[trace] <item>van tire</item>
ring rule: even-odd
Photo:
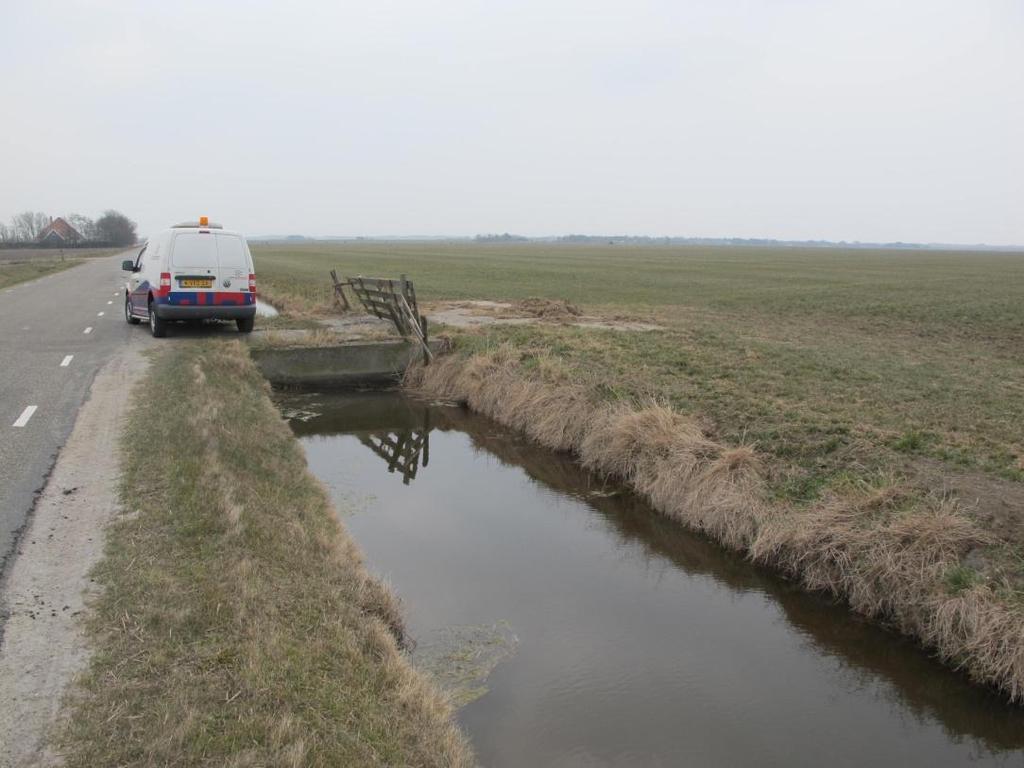
[[[167,328],[167,321],[158,317],[155,312],[155,308],[152,300],[150,300],[148,305],[149,313],[149,323],[152,336],[158,338],[162,338],[166,336]]]
[[[133,316],[131,309],[130,295],[126,293],[125,300],[125,318],[128,323],[133,325],[137,325],[141,322],[139,318]]]
[[[236,319],[237,328],[240,333],[246,334],[252,332],[254,328],[254,317],[250,317],[248,318],[240,318]]]

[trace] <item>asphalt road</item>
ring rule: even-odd
[[[120,260],[134,256],[135,250],[124,254],[87,261],[83,265],[0,291],[0,575],[4,570],[19,530],[25,525],[38,491],[42,489],[58,453],[70,434],[78,411],[98,370],[120,347],[134,339],[139,343],[149,335],[146,326],[128,326],[123,317],[123,274],[120,269]]]

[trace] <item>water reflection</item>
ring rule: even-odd
[[[426,468],[429,462],[429,434],[431,430],[431,409],[425,404],[403,399],[398,403],[394,392],[369,391],[356,394],[339,393],[323,396],[316,394],[293,394],[281,399],[283,413],[291,421],[293,430],[299,437],[314,434],[352,434],[375,455],[385,462],[389,473],[398,473],[406,486],[416,477],[420,467]],[[320,401],[326,398],[330,403],[330,408],[325,410]]]
[[[441,621],[468,623],[508,618],[523,641],[519,655],[497,667],[490,681],[490,693],[463,709],[461,718],[485,764],[677,764],[683,755],[691,764],[782,764],[855,764],[859,761],[924,765],[1021,764],[1024,753],[1024,713],[934,661],[912,643],[864,621],[823,596],[812,595],[665,519],[624,488],[597,480],[566,457],[541,450],[494,424],[462,409],[379,393],[282,397],[283,410],[304,415],[291,421],[317,475],[339,486],[354,484],[380,498],[373,512],[346,522],[370,558],[406,599],[413,630],[428,633]],[[426,466],[429,434],[433,433],[436,467],[420,474],[414,491],[381,470],[379,476],[354,451],[385,458],[389,472]]]
[[[393,473],[398,469],[404,482],[407,486],[416,476],[422,455],[422,467],[427,467],[429,460],[429,424],[421,430],[364,434],[359,436],[359,441],[387,463],[388,472]]]

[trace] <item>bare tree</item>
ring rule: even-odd
[[[14,229],[0,222],[0,243],[10,243],[15,241]]]
[[[81,236],[84,241],[93,241],[98,240],[96,224],[92,219],[86,216],[74,213],[66,215],[65,219]]]
[[[136,241],[136,223],[117,211],[108,209],[95,223],[96,232],[98,240],[112,245],[133,245]]]
[[[20,242],[27,243],[34,242],[43,229],[49,224],[50,218],[45,214],[38,212],[27,211],[16,215],[12,219],[12,227],[15,233],[15,239]]]

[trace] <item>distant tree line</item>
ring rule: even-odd
[[[561,243],[647,245],[688,245],[798,247],[914,249],[932,247],[926,244],[895,242],[876,243],[872,242],[812,240],[782,240],[767,238],[732,238],[661,236],[605,235],[570,234],[548,238],[536,238],[540,241]]]
[[[526,241],[529,239],[524,236],[511,234],[507,232],[502,234],[477,234],[474,239],[477,242],[517,242]]]
[[[108,210],[95,220],[81,214],[73,213],[61,217],[77,232],[80,237],[62,244],[65,247],[125,246],[134,244],[137,240],[136,223],[117,210]],[[46,247],[45,243],[39,243],[40,236],[53,221],[52,217],[41,212],[26,211],[12,216],[9,224],[0,223],[0,247],[30,247],[37,246]]]

